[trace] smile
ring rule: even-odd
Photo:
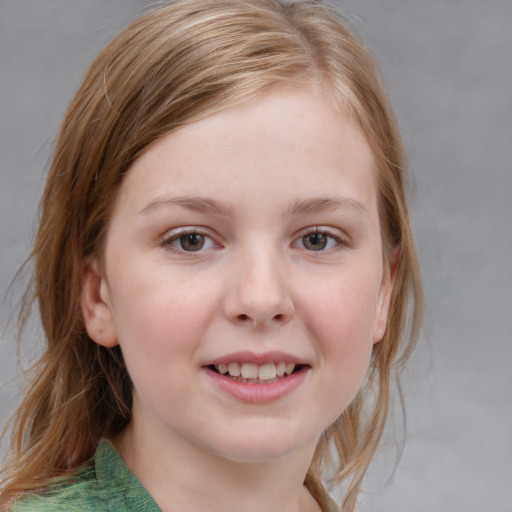
[[[292,362],[287,362],[282,361],[278,362],[272,362],[263,364],[259,364],[244,362],[233,362],[226,364],[222,363],[208,366],[209,368],[217,373],[241,382],[248,383],[268,383],[275,382],[292,374],[295,370],[299,370],[302,365],[298,365]]]
[[[251,404],[265,404],[280,400],[291,394],[307,380],[312,366],[307,364],[288,362],[275,362],[262,364],[234,361],[230,362],[210,364],[204,367],[205,373],[217,389],[239,401]]]

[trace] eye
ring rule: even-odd
[[[344,244],[343,240],[338,236],[330,232],[316,228],[314,231],[307,232],[300,237],[296,243],[298,247],[311,251],[315,251],[317,252],[332,249]]]
[[[197,252],[214,247],[216,244],[212,238],[205,234],[197,231],[183,231],[170,235],[164,240],[163,245],[177,251],[192,252]]]

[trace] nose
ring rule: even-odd
[[[265,254],[259,253],[241,257],[230,274],[231,285],[229,291],[224,300],[224,311],[229,320],[234,323],[252,325],[259,327],[281,325],[286,323],[293,317],[295,308],[290,291],[291,281],[278,255],[270,253]]]

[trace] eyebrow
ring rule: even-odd
[[[194,212],[215,214],[228,216],[232,216],[234,213],[236,205],[223,204],[211,199],[201,197],[187,196],[179,197],[163,196],[157,198],[144,207],[139,213],[142,214],[146,214],[156,209],[163,207],[171,207],[176,206]]]
[[[190,211],[209,214],[215,214],[227,216],[233,216],[236,208],[236,204],[224,204],[209,198],[190,196],[175,197],[171,196],[161,196],[148,203],[138,214],[146,214],[156,209],[164,207],[179,207]],[[355,211],[356,213],[368,217],[368,212],[364,205],[356,199],[345,197],[330,198],[298,199],[292,202],[287,209],[286,213],[290,215],[319,213],[336,210],[341,208]]]
[[[334,198],[322,198],[299,200],[292,202],[288,209],[288,213],[293,215],[305,213],[308,214],[319,213],[336,210],[342,208],[352,210],[361,215],[368,217],[368,212],[364,205],[359,201],[355,199],[346,197],[338,197]]]

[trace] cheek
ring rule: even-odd
[[[331,278],[320,285],[309,289],[313,291],[303,301],[303,308],[310,321],[323,335],[330,339],[334,338],[340,341],[358,340],[360,343],[366,341],[371,345],[371,341],[376,315],[378,299],[378,292],[377,279],[352,279],[341,276]]]
[[[182,372],[184,365],[177,364],[185,358],[193,361],[195,352],[200,342],[201,335],[213,312],[214,297],[210,296],[208,289],[195,287],[189,283],[185,284],[178,279],[159,273],[153,275],[149,272],[141,273],[132,272],[129,279],[124,275],[119,275],[113,284],[117,294],[113,298],[114,321],[119,343],[123,352],[127,365],[134,381],[137,374],[154,374],[156,379],[155,368],[160,368],[159,374],[177,376]]]
[[[315,294],[310,296],[304,308],[309,331],[316,342],[320,358],[325,368],[325,378],[331,380],[337,393],[341,389],[346,391],[341,399],[345,408],[357,391],[367,371],[373,346],[373,336],[378,294],[374,280],[359,280],[357,287],[349,280],[341,278],[337,280],[332,279],[321,289],[319,288]]]

